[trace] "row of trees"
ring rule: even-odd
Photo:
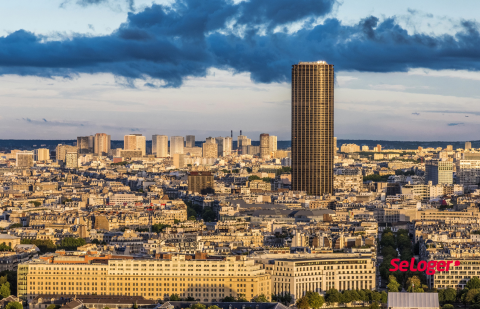
[[[2,243],[1,245],[0,243],[0,251],[12,251],[12,248],[9,246]]]
[[[391,259],[399,258],[402,260],[410,261],[414,255],[412,242],[407,231],[402,229],[395,233],[386,228],[382,234],[380,243],[381,249],[380,251],[383,257],[383,261],[379,268],[380,274],[384,282],[389,281],[389,292],[398,292],[404,289],[408,291],[417,292],[423,292],[427,289],[426,282],[426,278],[424,272],[417,271],[413,272],[409,270],[406,272],[392,272],[388,270],[391,268]],[[411,289],[414,284],[415,288]]]
[[[263,180],[265,182],[270,183],[272,179],[273,178],[268,177],[260,178],[260,177],[256,175],[252,175],[248,177],[249,181],[258,180]]]
[[[302,309],[320,309],[325,303],[330,306],[336,304],[345,305],[354,302],[362,302],[363,304],[368,303],[370,304],[370,308],[375,309],[380,308],[379,304],[387,302],[387,292],[379,292],[368,290],[348,290],[341,292],[335,289],[331,289],[326,292],[324,297],[319,294],[320,293],[309,291],[304,296],[298,299],[296,303],[297,308]]]
[[[372,303],[387,303],[387,294],[385,291],[379,292],[366,289],[362,290],[347,290],[340,292],[335,289],[331,289],[326,292],[325,297],[326,303],[330,305],[335,303],[344,304],[355,302]]]
[[[316,292],[308,291],[305,295],[297,300],[296,305],[298,309],[311,309],[309,308],[316,309],[321,308],[325,302],[325,300],[323,296]]]
[[[157,224],[153,224],[152,227],[152,232],[157,233],[163,232],[162,231],[166,228],[171,226],[169,225],[159,223]],[[149,228],[136,228],[135,230],[138,232],[148,232],[149,230]],[[179,222],[179,220],[174,219],[174,222],[175,224]],[[93,244],[93,241],[92,242]]]
[[[238,297],[228,296],[220,300],[220,302],[249,302],[246,298],[244,294],[238,294]],[[179,297],[179,295],[174,293],[175,294],[170,295],[169,298],[170,301],[195,301],[196,299],[192,297],[182,298]],[[265,295],[264,294],[260,294],[251,300],[250,302],[264,302],[269,302]]]
[[[458,290],[451,288],[444,289],[438,290],[439,300],[441,303],[445,303],[449,304],[456,303],[470,304],[471,308],[480,309],[480,280],[478,277],[474,277],[468,281],[466,286],[463,290]],[[449,308],[449,306],[443,306],[443,308]]]
[[[67,237],[62,240],[59,246],[58,246],[50,240],[25,239],[21,239],[21,244],[34,244],[40,249],[41,253],[54,252],[59,249],[62,249],[70,251],[74,250],[78,247],[82,246],[86,244],[85,239],[79,238]]]

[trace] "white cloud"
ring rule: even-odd
[[[414,75],[434,77],[441,77],[456,78],[474,80],[480,80],[480,72],[469,71],[463,70],[435,70],[419,68],[417,69],[410,69],[407,74],[410,75]]]
[[[338,86],[344,86],[350,82],[354,80],[358,80],[358,78],[353,76],[343,76],[339,74],[337,74],[336,77],[336,79]]]
[[[403,85],[397,85],[383,84],[371,85],[370,83],[369,87],[376,90],[383,90],[400,91],[404,91],[408,88],[410,88]]]

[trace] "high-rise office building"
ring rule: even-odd
[[[212,173],[210,172],[190,172],[190,173],[188,177],[188,191],[204,194],[214,193],[214,177]]]
[[[65,163],[66,158],[66,154],[69,152],[75,152],[77,151],[77,147],[76,146],[66,145],[59,144],[56,148],[56,160],[57,162],[62,164]]]
[[[16,166],[20,168],[28,168],[33,167],[34,163],[34,153],[29,151],[24,151],[20,152],[17,152],[16,155]]]
[[[142,152],[142,156],[146,156],[146,137],[141,135],[142,134],[132,134],[130,135],[125,135],[124,138],[124,150],[138,150]]]
[[[77,168],[78,166],[78,156],[77,152],[68,152],[66,155],[66,161],[65,167],[68,168]]]
[[[177,153],[179,154],[183,154],[184,152],[184,137],[182,136],[171,136],[170,139],[170,156],[172,156]]]
[[[152,138],[152,154],[156,155],[156,157],[168,157],[168,136],[164,135],[153,135]]]
[[[220,157],[224,157],[225,155],[226,144],[225,143],[225,138],[223,137],[216,137],[215,139],[217,146],[218,151],[217,156]]]
[[[233,144],[232,146],[233,141],[232,137],[225,137],[224,142],[224,156],[228,156],[232,154],[232,150]]]
[[[193,135],[187,135],[186,138],[186,142],[185,147],[190,148],[195,147],[195,136]]]
[[[447,145],[446,150],[447,151],[453,151],[453,145]]]
[[[251,144],[251,139],[247,138],[247,136],[240,135],[237,139],[237,146],[238,152],[239,154],[243,154],[242,149],[244,149],[245,146],[250,146]]]
[[[277,136],[270,135],[269,137],[269,141],[270,153],[273,153],[277,151]]]
[[[103,133],[96,133],[94,137],[94,153],[99,156],[103,156],[107,155],[110,151],[111,147],[111,136],[107,134]]]
[[[77,152],[80,154],[93,153],[94,151],[94,137],[92,136],[85,136],[81,137],[77,137]]]
[[[215,138],[208,137],[210,138],[207,138],[205,143],[202,144],[202,156],[205,158],[216,158],[218,155],[218,147]]]
[[[331,194],[333,190],[333,174],[334,152],[333,146],[334,128],[334,67],[323,61],[317,62],[302,62],[292,66],[292,189],[298,191],[305,191],[309,194],[316,195]]]
[[[46,161],[50,160],[50,153],[49,149],[45,148],[40,148],[35,150],[36,154],[35,158],[36,160],[37,161]]]
[[[427,160],[425,164],[425,184],[428,184],[429,181],[432,181],[432,185],[443,184],[453,184],[453,162],[444,160]]]
[[[470,150],[472,148],[471,143],[472,142],[465,142],[465,150]]]
[[[467,152],[463,154],[463,158],[456,161],[456,175],[457,183],[465,186],[476,185],[480,182],[480,153],[475,153]]]
[[[260,157],[264,159],[269,158],[270,156],[270,145],[269,134],[263,133],[261,134],[260,135]]]

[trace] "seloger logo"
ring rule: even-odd
[[[413,272],[414,271],[426,271],[426,275],[434,275],[436,271],[441,272],[449,271],[451,264],[455,264],[452,266],[459,266],[461,261],[430,261],[428,262],[424,261],[420,261],[415,269],[415,260],[413,257],[410,262],[406,261],[401,261],[397,258],[391,260],[391,264],[393,268],[390,268],[389,271],[395,271],[399,270],[405,272],[409,270]]]

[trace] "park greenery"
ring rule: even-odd
[[[464,307],[468,306],[473,309],[480,309],[480,279],[477,277],[472,277],[467,283],[464,289],[455,289],[451,288],[443,289],[438,290],[439,303],[445,304],[441,307],[447,309],[457,308],[461,307],[462,303]]]
[[[200,217],[206,222],[211,222],[216,221],[217,217],[215,213],[211,207],[204,207],[197,205],[193,205],[193,203],[189,201],[187,203],[186,201],[187,209],[187,217],[188,217],[190,221],[192,217],[196,218]]]
[[[276,173],[277,177],[278,175],[291,173],[291,167],[285,166],[280,169],[277,169]]]
[[[6,305],[5,309],[23,309],[23,305],[21,303],[13,301],[14,302],[10,302]]]
[[[153,224],[152,227],[152,232],[157,233],[163,232],[164,229],[172,226],[168,225],[159,223],[157,224]],[[135,230],[138,232],[149,232],[149,228],[148,227],[146,228],[136,228]],[[176,220],[177,222],[174,221],[174,223],[178,223],[180,221]]]
[[[112,163],[109,165],[114,166],[124,166],[130,163],[131,162],[125,161],[121,161],[123,162]]]
[[[30,203],[34,205],[34,207],[38,207],[42,205],[42,203],[38,201],[31,201],[27,202]]]
[[[25,239],[21,239],[21,244],[34,244],[40,249],[41,253],[55,252],[57,250],[64,249],[62,250],[71,251],[78,249],[76,248],[86,244],[85,239],[81,238],[65,237],[58,246],[50,240]]]
[[[371,308],[379,308],[379,304],[382,303],[386,304],[387,300],[387,293],[383,291],[383,292],[372,291],[367,289],[361,290],[347,290],[340,292],[335,289],[326,290],[325,297],[316,292],[309,291],[302,297],[297,300],[295,304],[298,309],[315,309],[322,308],[325,304],[328,306],[336,306],[336,305],[349,307],[353,305],[357,306],[369,304]],[[284,295],[280,294],[281,295],[272,295],[272,301],[277,301],[282,303],[287,306],[291,303],[293,297],[289,294]]]
[[[278,295],[272,294],[272,301],[280,302],[281,303],[287,306],[290,304],[293,298],[290,293],[286,293],[284,294],[280,294]]]
[[[0,243],[0,251],[12,251],[12,248],[9,246],[2,243],[1,245]]]
[[[380,252],[383,257],[383,261],[379,269],[383,281],[388,282],[387,287],[390,292],[399,292],[403,290],[417,292],[425,292],[427,288],[426,284],[426,278],[424,272],[417,271],[413,272],[409,270],[406,272],[390,272],[391,264],[391,259],[399,258],[403,261],[410,261],[414,255],[413,246],[407,230],[400,230],[395,233],[389,229],[385,229],[381,236],[380,247]]]
[[[0,273],[0,295],[2,299],[7,297],[11,295],[16,295],[17,291],[17,272],[15,271],[4,271]]]
[[[390,175],[385,175],[381,176],[377,174],[371,174],[373,175],[364,176],[363,179],[364,183],[365,181],[382,182],[387,182],[388,179]]]

